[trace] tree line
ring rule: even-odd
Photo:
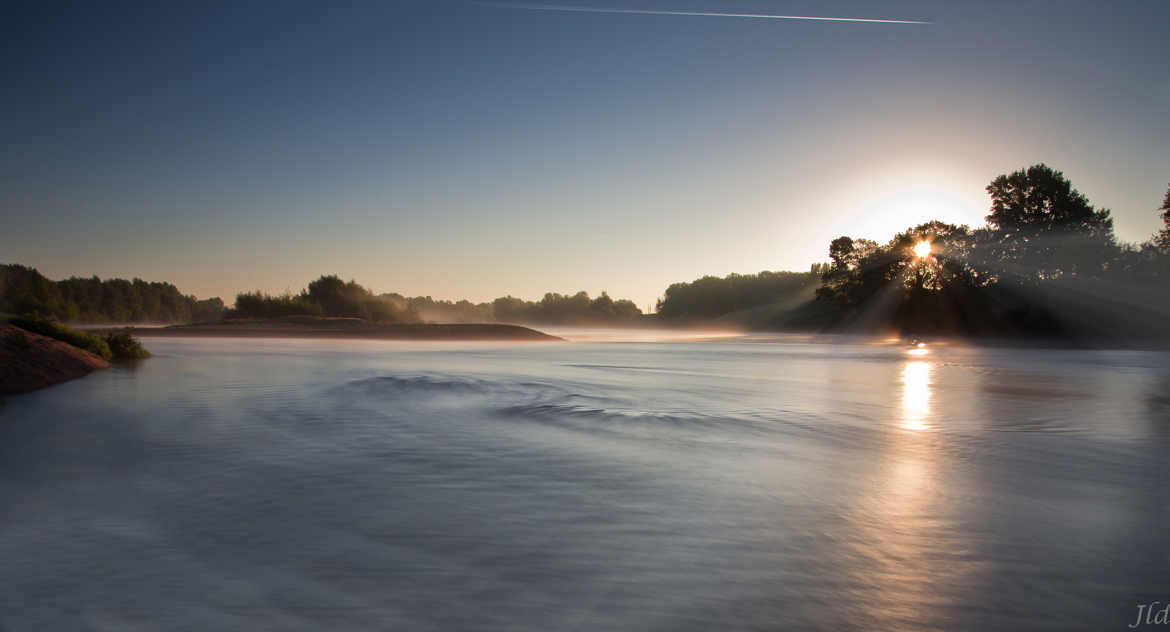
[[[33,268],[16,264],[0,265],[0,313],[37,315],[65,322],[107,323],[112,322],[162,322],[169,323],[214,322],[227,318],[270,319],[292,316],[351,317],[382,323],[452,322],[459,323],[505,322],[543,324],[634,324],[643,314],[631,300],[613,299],[605,292],[593,299],[584,291],[569,295],[548,292],[540,301],[526,301],[509,295],[484,303],[438,300],[429,296],[407,297],[397,293],[376,294],[353,280],[345,281],[336,275],[322,275],[298,293],[271,294],[258,291],[238,293],[233,308],[227,309],[220,298],[200,300],[183,294],[171,283],[73,277],[59,281],[50,281]]]
[[[725,277],[706,276],[691,282],[674,283],[667,288],[663,298],[657,302],[657,314],[660,319],[670,322],[682,322],[717,319],[734,313],[780,303],[791,306],[812,298],[821,281],[821,276],[826,266],[818,263],[811,266],[809,272],[763,271],[757,274],[732,274]]]
[[[136,278],[132,280],[71,277],[60,281],[50,281],[33,268],[16,264],[0,265],[0,313],[19,314],[35,314],[67,322],[207,322],[220,320],[226,308],[220,298],[200,300],[193,296],[183,295],[173,284],[162,282],[149,282]]]
[[[619,325],[637,323],[643,314],[633,301],[625,299],[614,300],[604,290],[599,297],[591,299],[585,291],[571,295],[547,292],[540,301],[526,301],[510,296],[497,298],[491,304],[494,317],[497,321],[542,324],[584,325],[597,324]]]
[[[629,300],[614,300],[605,292],[592,300],[584,290],[572,295],[548,293],[539,301],[527,301],[510,296],[500,297],[489,303],[475,303],[465,300],[455,301],[437,300],[430,297],[406,297],[398,293],[375,294],[355,281],[344,281],[335,275],[325,275],[310,283],[306,289],[297,294],[268,295],[259,291],[237,294],[235,307],[226,314],[230,318],[276,318],[289,316],[352,317],[385,323],[449,322],[464,323],[501,322],[543,324],[613,324],[631,323],[642,317],[642,312]]]
[[[271,319],[292,316],[342,317],[360,318],[381,323],[403,323],[420,322],[417,314],[386,296],[376,296],[366,288],[352,280],[347,282],[334,275],[325,275],[312,282],[298,294],[271,295],[257,291],[237,294],[234,308],[227,312],[226,317],[233,318]]]

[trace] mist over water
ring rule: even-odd
[[[939,346],[915,356],[905,347],[795,337],[607,343],[604,332],[578,332],[587,342],[532,344],[150,339],[153,358],[139,368],[118,368],[5,402],[0,409],[0,625],[5,630],[88,629],[500,629],[1120,629],[1134,621],[1136,605],[1170,597],[1167,470],[1170,441],[1170,357],[1168,353],[991,349]]]

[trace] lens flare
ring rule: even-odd
[[[913,251],[916,256],[920,258],[926,258],[932,253],[932,246],[930,242],[924,240],[919,242],[913,247]]]

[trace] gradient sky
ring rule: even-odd
[[[979,225],[989,205],[983,189],[994,176],[1041,161],[1063,171],[1093,203],[1113,209],[1119,238],[1142,241],[1160,226],[1156,211],[1170,179],[1170,2],[787,2],[779,0],[572,0],[567,6],[929,20],[927,26],[517,9],[454,0],[353,3],[31,4],[6,10],[3,73],[0,261],[32,265],[51,278],[92,275],[174,281],[184,293],[232,299],[239,290],[296,291],[321,273],[335,273],[376,290],[482,300],[506,294],[536,299],[546,291],[604,290],[647,307],[669,283],[711,274],[806,268],[827,258],[828,241],[843,233],[886,241],[899,229],[932,218]]]

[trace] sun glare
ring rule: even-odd
[[[913,247],[913,251],[918,258],[927,258],[932,252],[932,246],[930,242],[924,240],[919,242]]]
[[[903,392],[903,398],[902,402],[904,418],[902,427],[909,430],[925,430],[929,428],[926,421],[930,411],[931,385],[931,365],[924,361],[909,361],[903,368],[902,376]]]
[[[900,172],[888,177],[856,184],[856,189],[842,193],[840,224],[834,228],[837,234],[869,238],[884,243],[897,233],[931,220],[955,224],[979,223],[984,214],[982,192],[969,198],[967,193],[958,193],[970,189],[969,185],[956,181],[947,174],[918,175]],[[914,184],[922,180],[930,180],[932,184]]]

